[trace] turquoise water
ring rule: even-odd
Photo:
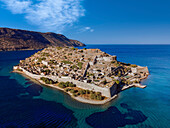
[[[4,52],[0,52],[0,127],[34,127],[48,127],[52,128],[59,127],[67,127],[88,128],[92,127],[99,128],[115,128],[119,127],[128,128],[169,128],[170,126],[170,86],[170,45],[88,45],[87,48],[98,48],[112,55],[117,55],[119,61],[136,64],[143,66],[148,66],[151,75],[147,79],[141,82],[148,87],[144,89],[136,88],[132,88],[122,92],[119,95],[116,99],[104,105],[99,106],[80,103],[72,99],[66,94],[55,89],[33,83],[26,78],[19,74],[9,72],[12,71],[12,66],[18,64],[20,60],[30,56],[37,51],[24,51]]]

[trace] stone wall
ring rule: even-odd
[[[149,73],[148,68],[149,67],[143,67],[139,66],[135,68],[131,68],[133,74],[134,73],[138,73],[142,72],[145,73]]]
[[[139,67],[141,66],[137,67],[137,71],[138,73],[142,72],[145,73],[149,73],[148,67]]]
[[[114,96],[117,92],[117,84],[115,82],[110,88],[110,97]]]
[[[97,92],[101,92],[103,96],[110,97],[112,97],[115,92],[117,88],[116,89],[114,85],[110,88],[96,86],[96,85],[88,83],[86,83],[79,81],[67,78],[60,78],[56,76],[50,76],[36,75],[31,73],[20,67],[20,69],[22,69],[24,73],[32,78],[36,79],[40,79],[41,77],[45,77],[53,80],[54,81],[62,82],[66,82],[68,81],[74,83],[72,84],[76,84],[77,87],[84,89],[91,90]]]
[[[89,64],[88,62],[85,70],[83,74],[83,76],[84,78],[90,65]]]
[[[104,61],[110,62],[118,59],[117,58],[116,56],[111,56],[109,57],[103,57]]]

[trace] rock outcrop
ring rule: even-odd
[[[9,51],[20,50],[24,50],[41,49],[50,46],[59,46],[63,47],[70,46],[84,46],[86,45],[76,40],[69,39],[63,35],[62,34],[58,34],[50,32],[44,33],[31,31],[16,29],[4,28],[0,28],[0,51]]]

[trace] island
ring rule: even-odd
[[[48,47],[23,60],[20,60],[19,64],[13,67],[14,72],[20,73],[24,74],[29,77],[36,80],[42,84],[64,91],[76,100],[84,103],[95,104],[104,104],[108,102],[117,97],[118,93],[122,91],[131,87],[136,87],[145,88],[146,86],[140,84],[142,79],[146,79],[149,74],[148,68],[140,66],[134,64],[124,63],[117,60],[117,56],[113,56],[108,54],[104,52],[99,49],[85,49],[87,48],[80,49],[72,47]]]

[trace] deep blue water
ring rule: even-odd
[[[72,99],[66,94],[57,90],[31,82],[30,80],[19,74],[9,72],[12,71],[12,66],[18,64],[20,60],[30,56],[37,51],[22,51],[4,52],[0,52],[0,128],[14,127],[19,128],[34,128],[45,127],[54,128],[58,127],[83,128],[88,128],[92,127],[99,128],[115,128],[119,127],[128,128],[170,128],[170,45],[88,45],[87,48],[98,48],[112,55],[117,55],[119,61],[136,64],[143,66],[148,66],[151,75],[145,80],[142,83],[148,86],[144,89],[136,88],[132,88],[122,92],[119,95],[116,99],[104,105],[99,106],[80,103]]]

